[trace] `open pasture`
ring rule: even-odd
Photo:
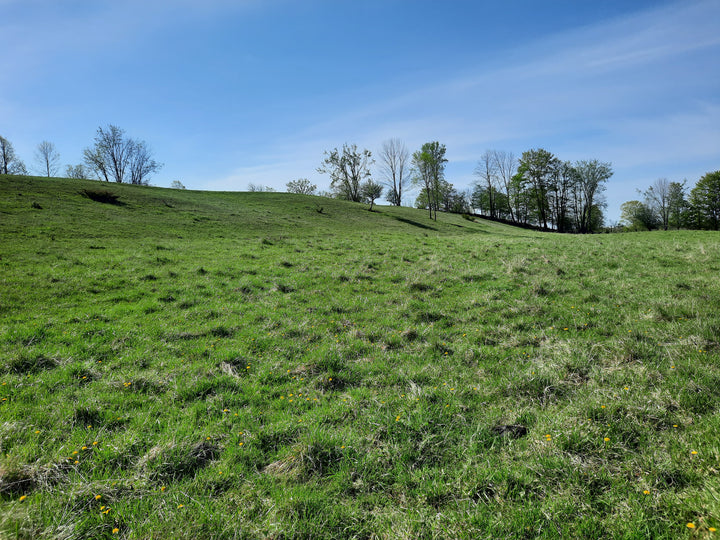
[[[0,537],[30,538],[713,538],[720,518],[720,235],[710,232],[665,232],[578,236],[539,233],[454,215],[439,215],[437,224],[417,209],[366,206],[317,197],[272,193],[209,193],[75,181],[0,176]]]

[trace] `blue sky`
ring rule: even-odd
[[[411,151],[434,139],[447,145],[447,179],[463,190],[472,184],[477,160],[486,149],[508,150],[519,156],[524,150],[543,147],[564,160],[593,159],[612,162],[615,173],[606,190],[609,221],[619,220],[619,206],[660,177],[693,183],[704,173],[720,168],[720,1],[521,1],[297,0],[115,0],[0,0],[0,134],[8,138],[29,167],[39,141],[54,141],[64,165],[79,163],[98,126],[118,125],[132,137],[147,141],[164,167],[150,182],[163,187],[178,179],[190,189],[245,190],[251,182],[284,190],[285,182],[305,176],[326,190],[330,180],[316,172],[325,151],[349,142],[376,152],[386,138],[402,138]]]

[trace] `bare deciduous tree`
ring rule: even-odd
[[[512,179],[516,171],[517,163],[514,154],[510,152],[494,150],[492,156],[499,181],[503,188],[505,193],[508,206],[507,209],[513,222],[516,221],[513,209],[516,195],[513,191]]]
[[[129,163],[130,179],[132,184],[141,185],[147,185],[150,175],[160,169],[162,165],[158,163],[152,158],[152,154],[144,141],[131,141],[129,148]]]
[[[373,162],[370,151],[366,149],[358,150],[355,144],[350,145],[344,144],[341,152],[336,148],[329,152],[325,152],[326,157],[321,166],[317,170],[322,174],[329,174],[331,179],[331,186],[340,198],[356,202],[361,202],[361,185],[364,179],[371,177],[369,167]]]
[[[664,230],[668,229],[670,210],[669,200],[670,196],[670,183],[667,178],[659,178],[649,188],[644,194],[647,206],[653,209],[659,216]]]
[[[383,143],[380,153],[380,173],[384,183],[388,188],[386,199],[392,204],[399,207],[401,204],[403,189],[406,182],[406,171],[409,157],[409,153],[404,143],[398,139],[389,139]]]
[[[36,147],[35,158],[38,172],[49,177],[58,175],[59,165],[60,156],[52,142],[47,141],[43,141]]]
[[[101,178],[107,181],[113,180],[119,183],[126,181],[128,170],[130,174],[130,182],[134,184],[147,184],[150,174],[159,170],[163,166],[152,159],[152,155],[145,142],[126,138],[124,130],[110,124],[106,130],[99,126],[96,134],[94,146],[83,150],[85,163]]]
[[[488,205],[490,213],[490,217],[497,218],[497,211],[495,202],[496,198],[497,182],[497,166],[493,151],[486,150],[480,159],[474,173],[478,177],[482,183],[488,198]]]
[[[85,148],[83,151],[83,155],[85,163],[90,170],[100,179],[109,182],[109,172],[102,151],[97,146],[89,148]]]
[[[27,174],[27,171],[23,162],[17,158],[13,146],[10,141],[1,136],[0,137],[0,174]]]
[[[260,184],[249,183],[247,191],[252,192],[275,192],[275,189],[269,186],[264,186]]]
[[[65,175],[67,178],[78,179],[89,179],[90,175],[86,168],[83,164],[74,165],[68,165],[65,171]]]

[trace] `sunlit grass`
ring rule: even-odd
[[[0,183],[0,419],[0,528],[7,537],[114,538],[306,538],[667,537],[712,535],[719,522],[720,400],[720,236],[707,231],[574,237],[542,234],[442,214],[436,224],[416,210],[366,207],[327,199],[279,194],[204,193],[75,182],[1,178]],[[82,196],[81,188],[115,191],[123,205],[102,204]]]

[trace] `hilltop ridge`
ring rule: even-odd
[[[202,222],[204,233],[233,236],[330,234],[339,231],[362,233],[427,234],[439,235],[488,233],[503,234],[528,234],[523,229],[479,219],[471,221],[455,214],[438,214],[438,221],[430,220],[426,211],[406,207],[376,206],[371,213],[367,205],[323,197],[271,192],[225,192],[199,191],[108,183],[102,181],[15,176],[0,176],[0,211],[3,215],[4,228],[7,233],[31,234],[33,223],[41,229],[52,228],[56,236],[66,235],[73,237],[109,235],[123,237],[181,235],[193,230],[193,235],[198,233],[197,225]],[[93,193],[110,195],[114,202],[100,202],[89,198]]]

